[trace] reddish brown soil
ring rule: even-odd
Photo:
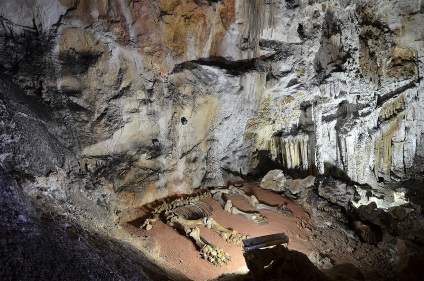
[[[145,250],[152,254],[156,254],[162,258],[168,263],[179,270],[191,280],[210,280],[229,273],[246,274],[247,270],[241,247],[230,244],[223,240],[218,234],[203,226],[199,226],[201,233],[207,240],[223,249],[231,255],[232,259],[229,263],[219,268],[204,260],[192,240],[177,230],[160,221],[155,224],[152,230],[148,231],[140,229],[141,220],[130,223],[124,225],[125,229],[140,237],[144,242]],[[261,226],[243,217],[226,213],[217,202],[210,198],[203,199],[214,207],[213,217],[218,223],[227,228],[234,229],[244,234],[254,237],[283,232],[290,238],[289,248],[300,251],[308,255],[311,251],[305,242],[311,234],[310,229],[299,226],[300,220],[308,221],[308,215],[301,206],[277,194],[253,185],[245,184],[244,189],[247,194],[253,194],[263,203],[274,206],[280,206],[286,203],[295,215],[290,217],[265,210],[259,212],[268,218],[269,223]],[[244,211],[256,211],[240,196],[231,196],[231,200],[235,206]],[[139,216],[145,219],[148,215],[146,209],[142,209],[137,211]]]

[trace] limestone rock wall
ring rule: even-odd
[[[409,2],[385,4],[377,1],[360,2],[344,1],[327,1],[308,5],[300,0],[296,10],[305,17],[299,22],[297,30],[302,41],[299,54],[289,57],[298,59],[286,76],[293,75],[296,69],[298,75],[292,76],[283,91],[281,78],[267,89],[264,97],[268,98],[265,110],[270,118],[269,127],[259,134],[259,147],[268,151],[290,173],[337,173],[357,182],[374,184],[376,180],[394,180],[423,175],[418,167],[421,151],[422,122],[418,112],[422,107],[422,84],[420,78],[422,39],[409,40],[422,32],[416,24],[420,21],[415,15],[422,13],[422,6]],[[276,25],[281,25],[282,19],[275,19]],[[282,66],[287,67],[287,61],[279,61]],[[313,11],[308,18],[308,9]]]
[[[422,94],[423,46],[422,16],[424,5],[417,1],[281,0],[235,0],[213,1],[202,0],[112,1],[40,0],[32,1],[3,1],[0,5],[0,66],[4,83],[1,89],[1,127],[0,164],[13,174],[30,179],[61,179],[66,183],[114,197],[125,206],[138,206],[170,194],[189,191],[202,185],[223,185],[228,177],[260,175],[272,168],[283,168],[288,173],[298,175],[331,173],[342,175],[356,182],[372,184],[378,181],[423,176],[423,98]]]

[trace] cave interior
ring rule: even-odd
[[[405,0],[34,0],[1,0],[0,5],[0,280],[373,280],[421,280],[424,275],[424,31],[424,1]],[[267,239],[285,236],[289,241],[277,240],[257,249],[247,250],[244,239]]]

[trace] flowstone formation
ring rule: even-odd
[[[422,130],[421,64],[422,50],[421,7],[413,1],[358,1],[197,1],[185,0],[163,1],[57,1],[38,0],[30,5],[23,1],[6,1],[1,7],[2,45],[1,66],[23,93],[14,95],[20,104],[35,101],[51,115],[34,118],[43,122],[52,121],[43,135],[50,134],[55,140],[33,151],[22,149],[30,140],[31,133],[22,133],[18,148],[13,125],[4,125],[4,138],[11,139],[2,145],[2,162],[8,169],[43,177],[61,178],[59,169],[86,178],[86,186],[92,189],[102,188],[137,206],[176,192],[190,192],[193,187],[223,185],[228,177],[263,176],[269,169],[280,168],[291,175],[332,174],[374,186],[379,182],[422,177]],[[16,9],[22,10],[20,18],[12,16]],[[32,155],[38,155],[32,163],[24,163]],[[34,164],[47,158],[46,163]]]
[[[131,220],[134,208],[174,194],[190,193],[199,187],[224,186],[228,179],[262,178],[269,170],[279,169],[292,178],[287,183],[291,188],[279,187],[287,197],[301,196],[298,179],[308,176],[330,176],[345,181],[346,189],[338,188],[336,202],[350,203],[353,191],[357,194],[356,207],[374,202],[379,208],[391,209],[421,197],[413,185],[402,189],[402,183],[409,180],[421,181],[424,174],[423,111],[423,2],[414,0],[397,1],[363,0],[115,0],[1,0],[0,8],[0,164],[5,173],[18,183],[25,196],[38,207],[36,213],[59,213],[74,223],[135,244],[132,238],[122,234],[120,223]],[[322,190],[324,198],[332,191]]]

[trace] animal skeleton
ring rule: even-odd
[[[219,188],[204,192],[195,196],[178,198],[170,203],[164,203],[154,209],[149,219],[146,219],[141,228],[148,230],[152,229],[154,223],[160,219],[163,219],[170,226],[183,230],[187,236],[191,238],[199,248],[204,258],[213,264],[219,266],[223,263],[227,263],[231,258],[229,254],[225,252],[220,248],[206,240],[201,234],[197,225],[203,225],[219,234],[224,240],[235,245],[242,246],[242,240],[249,237],[240,233],[235,230],[224,228],[211,217],[213,210],[212,206],[201,200],[206,197],[211,196],[229,213],[241,215],[261,225],[268,223],[267,218],[258,213],[250,213],[244,212],[235,207],[230,200],[226,200],[229,195],[239,195],[243,197],[248,201],[250,206],[254,207],[257,210],[269,210],[287,215],[292,215],[292,213],[285,204],[281,207],[273,207],[260,203],[254,195],[249,196],[241,189],[235,186],[231,186],[227,189]]]

